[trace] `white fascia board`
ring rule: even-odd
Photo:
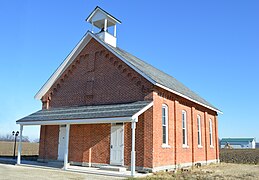
[[[41,121],[34,121],[22,122],[18,122],[15,124],[26,125],[55,125],[72,124],[93,124],[110,123],[127,122],[132,122],[132,117],[116,117],[112,118],[104,118],[88,119],[66,120],[59,120]]]
[[[145,112],[147,110],[151,107],[153,106],[154,102],[152,101],[151,103],[147,105],[139,111],[132,116],[132,118],[133,120],[138,118],[138,116]]]
[[[47,81],[37,93],[34,98],[38,100],[40,100],[51,87],[60,76],[66,66],[72,63],[73,61],[81,51],[88,43],[90,40],[92,36],[90,38],[89,33],[86,33],[83,37],[71,52],[57,69]]]
[[[173,90],[162,85],[158,83],[155,84],[155,85],[164,89],[177,95],[193,102],[207,108],[217,112],[221,114],[222,114],[224,113],[216,109],[204,104],[197,101],[191,98],[189,98],[189,97],[182,94]]]

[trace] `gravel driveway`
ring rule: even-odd
[[[82,173],[70,172],[57,169],[48,169],[29,167],[19,166],[4,164],[0,164],[0,180],[15,180],[13,179],[26,180],[34,179],[43,180],[50,180],[54,179],[57,180],[83,180],[92,179],[90,180],[117,179],[123,179],[123,178],[108,176],[101,175],[97,175]]]

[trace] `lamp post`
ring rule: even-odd
[[[19,135],[19,131],[15,131],[17,132],[13,131],[12,134],[14,136],[15,136],[14,148],[13,159],[15,159],[16,146],[17,136]]]

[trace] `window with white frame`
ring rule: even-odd
[[[199,114],[197,117],[197,125],[198,139],[198,146],[202,146],[201,137],[201,118]]]
[[[163,104],[162,107],[162,134],[163,136],[162,135],[163,144],[168,145],[168,109],[167,105]]]
[[[210,142],[210,146],[213,146],[213,135],[212,132],[213,134],[212,127],[212,121],[213,120],[209,119],[209,132]]]
[[[182,132],[183,142],[183,146],[187,146],[187,115],[186,111],[183,110],[182,113]]]

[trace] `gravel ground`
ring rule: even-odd
[[[0,164],[0,180],[15,180],[13,179],[26,180],[34,179],[41,180],[53,180],[51,179],[60,180],[91,180],[96,180],[111,179],[109,180],[116,179],[123,179],[123,178],[108,176],[101,175],[97,175],[82,173],[69,172],[60,170],[45,169],[41,168],[26,167],[20,166],[10,165],[4,164]]]

